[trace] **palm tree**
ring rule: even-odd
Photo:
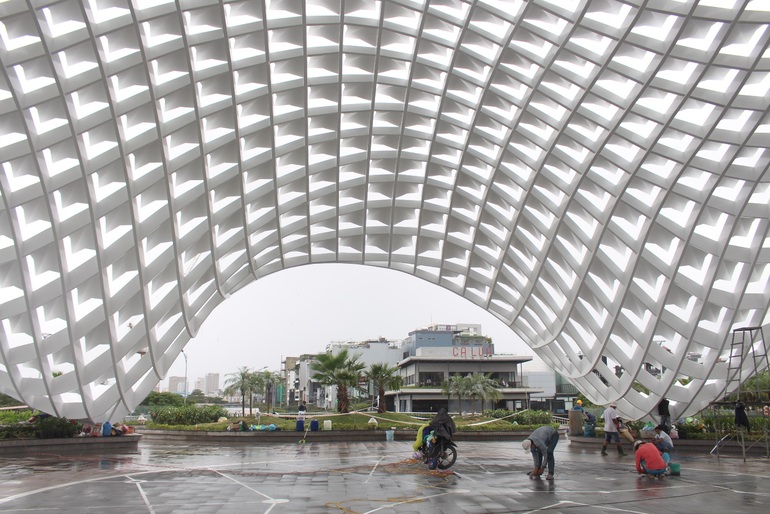
[[[499,401],[502,396],[502,393],[499,388],[500,384],[497,380],[489,378],[491,374],[488,374],[483,386],[484,392],[482,399],[482,413],[483,413],[485,401],[489,401],[493,406],[495,402]]]
[[[249,401],[249,408],[250,416],[254,415],[253,414],[254,395],[259,391],[262,386],[261,377],[257,372],[251,372],[248,379]]]
[[[447,411],[451,410],[450,409],[451,396],[453,392],[451,380],[445,380],[441,385],[441,393],[447,395]]]
[[[266,407],[266,412],[268,413],[272,412],[271,408],[272,404],[272,394],[276,384],[277,384],[282,380],[279,374],[273,371],[263,371],[258,373],[259,379],[259,386],[258,390],[262,392],[264,396]]]
[[[501,394],[499,390],[497,381],[491,378],[491,374],[479,373],[475,373],[469,377],[469,394],[474,401],[478,397],[481,401],[481,412],[483,413],[484,407],[486,400],[496,401],[500,398]]]
[[[242,416],[245,417],[245,403],[247,394],[250,395],[253,390],[252,372],[249,367],[242,367],[237,372],[227,374],[225,384],[224,395],[233,395],[240,392],[242,399]]]
[[[364,368],[364,364],[358,361],[358,356],[350,357],[346,348],[336,354],[328,353],[316,355],[316,362],[313,362],[310,367],[315,373],[315,379],[323,385],[332,385],[337,387],[337,411],[341,413],[348,413],[350,405],[348,389],[353,387],[357,387],[360,374]]]
[[[468,376],[468,394],[471,399],[471,405],[475,407],[474,403],[477,398],[482,394],[483,390],[481,379],[483,375],[478,373],[473,374]]]
[[[469,388],[469,379],[459,374],[455,374],[450,377],[448,381],[449,394],[456,394],[458,401],[458,412],[462,411],[461,407],[461,403],[462,397],[466,395]]]
[[[398,374],[398,367],[394,366],[392,367],[385,363],[371,364],[370,369],[365,372],[365,376],[371,381],[378,397],[378,413],[386,412],[385,397],[385,390],[400,389],[404,379]]]

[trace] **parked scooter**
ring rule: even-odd
[[[428,464],[429,469],[448,469],[454,464],[457,458],[457,451],[455,443],[452,440],[452,436],[456,428],[453,420],[448,414],[445,408],[441,408],[431,422],[420,431],[418,436],[420,440],[421,445],[419,449],[423,462]]]
[[[428,464],[429,469],[433,470],[437,468],[442,470],[450,468],[455,462],[457,458],[457,453],[456,446],[454,442],[443,437],[436,436],[435,434],[427,439],[421,448],[422,461]]]

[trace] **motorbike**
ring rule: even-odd
[[[428,465],[429,469],[440,469],[444,470],[450,468],[455,462],[457,458],[457,451],[455,443],[451,440],[446,438],[434,435],[433,437],[427,439],[420,449],[423,461]]]

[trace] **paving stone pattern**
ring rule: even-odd
[[[158,442],[140,443],[138,453],[114,455],[100,454],[63,455],[49,454],[0,458],[0,513],[87,512],[111,514],[134,513],[212,513],[467,514],[532,512],[536,511],[582,513],[651,512],[683,513],[768,512],[770,463],[766,457],[752,457],[745,464],[741,458],[678,452],[677,459],[682,468],[681,476],[659,480],[638,476],[633,470],[633,456],[619,457],[614,451],[606,458],[593,449],[570,447],[569,441],[561,441],[556,451],[556,480],[534,479],[526,476],[533,464],[518,442],[469,442],[460,444],[458,462],[449,472],[429,471],[424,464],[411,460],[411,445],[407,442],[318,443],[261,445],[210,445]]]

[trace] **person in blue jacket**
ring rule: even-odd
[[[573,410],[580,411],[582,416],[584,420],[587,420],[586,413],[582,405],[582,401],[581,400],[577,400],[573,408]]]

